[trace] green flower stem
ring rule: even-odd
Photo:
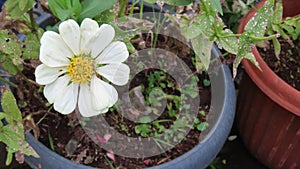
[[[120,0],[120,8],[119,12],[118,17],[123,17],[125,14],[125,12],[127,4],[127,0]]]
[[[15,83],[9,81],[2,77],[0,77],[0,81],[9,85],[15,88],[19,88],[18,87]]]

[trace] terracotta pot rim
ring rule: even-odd
[[[283,80],[271,70],[264,60],[263,60],[256,47],[254,47],[252,51],[258,62],[262,70],[257,69],[251,62],[245,59],[241,62],[244,66],[247,73],[258,87],[271,99],[275,102],[294,114],[300,117],[300,92],[291,86]],[[251,10],[248,14],[244,16],[240,24],[238,29],[238,33],[242,33],[246,24],[255,14],[257,10]],[[258,4],[258,8],[264,5],[264,1]]]

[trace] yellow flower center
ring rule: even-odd
[[[70,65],[68,67],[68,72],[71,78],[73,83],[81,83],[90,82],[90,81],[92,77],[95,73],[95,70],[93,60],[92,61],[89,57],[75,56],[73,57],[72,57],[70,61]]]

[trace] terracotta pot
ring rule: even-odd
[[[243,64],[247,73],[242,80],[238,97],[237,114],[236,120],[237,122],[239,131],[245,145],[254,156],[268,167],[279,169],[293,169],[300,168],[300,92],[289,85],[274,73],[263,60],[256,47],[252,51],[263,71],[258,70],[253,64],[246,60],[243,60]],[[283,0],[284,8],[284,16],[292,16],[300,13],[300,0]],[[256,11],[252,10],[242,20],[238,31],[239,33],[243,32],[245,25],[254,15]],[[263,2],[261,2],[258,6],[259,7],[263,6]],[[292,8],[289,8],[290,4]]]
[[[290,17],[300,14],[300,1],[298,0],[284,0],[282,1],[283,5],[283,17]]]

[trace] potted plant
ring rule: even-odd
[[[293,72],[297,75],[297,67],[295,71],[293,68],[299,66],[299,56],[287,55],[283,53],[292,49],[297,50],[297,46],[287,45],[289,47],[283,49],[282,53],[279,54],[280,46],[285,47],[278,42],[273,45],[278,52],[272,52],[272,55],[266,56],[263,50],[258,50],[258,47],[254,47],[252,51],[260,65],[261,71],[246,60],[243,61],[243,65],[247,74],[244,75],[240,86],[238,97],[237,115],[236,119],[239,131],[245,145],[255,157],[268,167],[273,168],[298,168],[300,164],[298,159],[300,146],[299,142],[300,114],[300,94],[298,86],[299,82],[295,79],[296,83],[288,83],[288,78],[282,76],[278,71],[273,69],[274,65],[269,62],[272,57],[275,63],[287,64],[284,58],[291,58],[295,57],[296,61],[288,66],[290,70],[285,70],[286,73],[290,73],[289,78],[293,79]],[[274,18],[280,22],[272,22],[269,29],[278,28],[277,24],[282,26],[280,29],[276,29],[282,37],[292,40],[292,34],[286,35],[288,32],[282,25],[288,23],[288,20],[295,19],[300,12],[299,9],[300,6],[299,1],[283,0],[282,2],[283,10],[282,14],[282,8],[278,8],[277,13],[274,13]],[[239,33],[244,31],[247,23],[255,14],[257,10],[251,10],[243,19],[240,24]],[[299,34],[295,33],[293,38],[297,41]],[[263,2],[257,5],[259,9]],[[296,22],[299,27],[299,18]],[[286,42],[286,40],[282,40],[279,42]],[[296,26],[295,30],[300,28]]]
[[[138,57],[130,56],[141,63],[129,64],[132,74],[132,67],[137,66],[135,70],[146,68],[159,69],[163,66],[167,66],[166,71],[175,77],[183,73],[190,76],[177,80],[182,83],[176,85],[162,81],[159,89],[153,88],[153,92],[145,90],[150,96],[144,99],[140,95],[144,87],[134,86],[133,94],[138,101],[134,104],[141,107],[141,112],[130,110],[130,114],[121,111],[132,104],[127,102],[126,98],[133,93],[125,92],[121,95],[122,89],[117,90],[107,82],[112,82],[117,85],[124,85],[133,74],[129,75],[129,68],[123,63],[128,57],[128,50],[134,53],[134,49],[130,40],[132,33],[141,32],[138,28],[147,29],[140,20],[130,19],[129,30],[122,30],[122,18],[115,24],[117,16],[123,16],[126,9],[127,1],[119,1],[118,5],[115,5],[116,1],[107,2],[88,0],[81,2],[49,0],[50,10],[57,20],[57,24],[44,33],[42,29],[37,28],[33,21],[34,17],[32,9],[33,1],[26,1],[25,8],[15,7],[16,1],[6,1],[7,9],[12,18],[21,19],[26,28],[31,28],[32,32],[27,30],[24,49],[21,50],[22,56],[17,63],[14,57],[6,63],[5,69],[12,74],[20,73],[23,64],[36,68],[35,73],[37,83],[31,79],[25,81],[41,88],[41,93],[29,92],[25,95],[40,98],[44,93],[49,103],[54,103],[53,107],[43,100],[41,107],[48,106],[49,110],[54,109],[63,114],[68,114],[76,110],[77,114],[69,115],[69,126],[76,124],[76,119],[80,120],[82,126],[93,126],[92,120],[97,119],[95,115],[109,111],[113,112],[117,110],[122,112],[121,118],[110,121],[112,123],[124,120],[123,116],[139,124],[132,129],[139,139],[145,141],[151,146],[142,150],[154,153],[150,150],[167,150],[185,137],[181,132],[187,132],[192,128],[202,131],[199,143],[193,148],[179,157],[153,168],[205,168],[221,148],[230,130],[234,116],[235,106],[234,88],[228,67],[220,64],[218,57],[220,54],[213,45],[215,41],[218,46],[238,56],[234,71],[244,56],[256,64],[249,49],[250,43],[246,39],[261,40],[272,38],[275,36],[261,37],[266,23],[258,19],[271,10],[274,3],[272,0],[262,9],[254,20],[253,27],[258,27],[260,34],[255,37],[244,34],[233,34],[224,24],[218,15],[223,12],[218,1],[202,1],[194,6],[196,11],[186,15],[181,13],[179,7],[176,15],[169,15],[168,19],[179,28],[180,32],[172,30],[167,35],[175,39],[183,38],[177,35],[181,32],[186,40],[190,40],[196,56],[194,59],[189,58],[189,64],[195,63],[194,73],[199,74],[205,69],[210,74],[209,80],[204,78],[201,82],[202,86],[211,86],[212,95],[217,94],[217,97],[212,97],[209,115],[199,110],[198,101],[198,86],[192,83],[195,77],[186,69],[171,73],[181,67],[173,55],[163,50],[143,50],[135,53]],[[78,164],[64,158],[48,149],[42,144],[34,140],[33,135],[27,134],[27,140],[41,158],[26,157],[27,163],[34,168],[64,168],[68,166],[75,168],[88,168],[87,166]],[[114,139],[111,133],[101,133],[97,130],[89,136],[99,142],[101,146],[114,145],[105,150],[102,163],[107,164],[109,168],[114,166],[116,151],[110,150],[125,143]],[[161,119],[150,125],[148,123],[156,119],[159,112],[155,109],[151,109],[153,116],[149,116],[147,109],[149,104],[163,106],[165,102],[161,98],[166,98],[174,102],[167,102],[166,107],[170,116],[183,118],[172,125],[161,126],[159,122],[168,122],[170,119]],[[33,111],[29,111],[26,101],[18,104],[24,108],[26,126],[31,128],[37,135],[39,130],[34,122],[33,116],[41,115],[40,107],[33,107]],[[125,97],[125,102],[117,103],[126,107],[109,108],[117,102],[117,94]],[[174,1],[168,1],[168,3],[175,6],[183,6],[192,3],[192,1]],[[148,156],[133,151],[136,158],[140,157],[145,165],[149,165]],[[146,84],[151,87],[152,77],[157,78],[155,71],[151,70]],[[180,110],[187,110],[180,116],[172,111],[174,106],[178,106]],[[46,130],[50,148],[55,149],[50,132]],[[93,160],[92,156],[87,156],[86,151],[76,156],[84,159]],[[119,123],[114,123],[119,125],[120,131],[124,131],[129,138],[128,128]],[[165,94],[161,89],[167,87],[175,90],[173,94]],[[145,49],[145,42],[138,41],[138,48]],[[72,155],[72,142],[68,142],[68,152]],[[38,123],[51,113],[45,111]],[[38,56],[42,64],[30,61]],[[207,123],[202,123],[198,116],[199,113],[205,119]],[[144,56],[151,61],[143,62],[139,57]],[[100,88],[103,93],[100,95],[93,93]],[[65,123],[52,118],[54,124]],[[163,24],[158,24],[158,30],[164,30]],[[112,113],[98,116],[101,120]],[[130,16],[134,10],[134,4],[129,11]],[[158,42],[159,36],[154,36],[154,42]],[[153,67],[147,67],[147,63],[154,63]],[[140,147],[132,143],[125,146]],[[53,115],[59,119],[67,116]],[[93,116],[90,120],[81,116]],[[32,72],[21,77],[32,76]],[[61,89],[59,84],[63,84],[65,90]],[[79,94],[78,109],[76,99]],[[189,101],[197,105],[185,104]],[[110,127],[105,127],[104,132],[108,131]],[[39,42],[35,38],[41,39],[41,48]],[[62,52],[64,53],[64,57],[58,57]],[[99,24],[94,20],[86,18],[98,19]],[[112,42],[115,32],[117,37]],[[158,45],[150,43],[151,47]],[[168,56],[164,62],[163,56]],[[158,4],[161,8],[165,4]],[[105,60],[105,56],[112,56]],[[197,111],[190,111],[195,107]],[[69,139],[78,143],[76,139]],[[242,36],[238,41],[237,36]],[[96,42],[101,42],[99,47]],[[103,121],[99,124],[106,125]],[[108,60],[117,56],[114,60]],[[4,79],[6,83],[13,85]],[[31,85],[25,86],[31,89]],[[40,85],[46,85],[45,89]],[[173,95],[179,92],[179,96]],[[84,131],[88,133],[90,128]],[[154,139],[150,137],[160,136]],[[26,11],[30,10],[28,16]],[[143,35],[137,37],[142,39]],[[188,42],[184,45],[190,46]],[[146,1],[153,4],[153,1]],[[96,38],[100,36],[106,38]],[[186,82],[191,79],[191,83]],[[108,23],[112,26],[102,23]]]

